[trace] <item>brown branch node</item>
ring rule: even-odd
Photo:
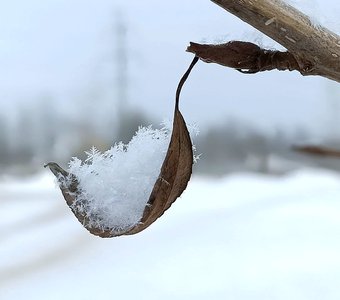
[[[280,51],[264,49],[250,42],[236,41],[232,41],[222,44],[202,44],[191,42],[187,49],[188,52],[192,52],[203,61],[209,63],[216,63],[228,67],[233,68],[245,74],[253,74],[259,72],[272,70],[276,69],[282,71],[287,70],[291,71],[295,70],[299,71],[302,75],[306,75],[314,68],[312,63],[309,62],[300,58],[296,58],[293,54],[287,51]]]

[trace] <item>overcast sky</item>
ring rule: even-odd
[[[208,0],[139,1],[43,0],[13,0],[0,3],[0,100],[2,106],[14,112],[21,103],[31,101],[33,106],[38,96],[46,94],[56,96],[59,104],[67,109],[75,98],[79,98],[99,88],[115,89],[115,56],[116,42],[114,32],[118,11],[123,17],[128,27],[129,83],[129,105],[143,108],[148,113],[161,120],[172,115],[174,94],[179,79],[192,59],[192,55],[184,51],[190,41],[203,41],[216,42],[239,38],[261,41],[261,35],[249,26]],[[235,118],[240,118],[250,123],[270,130],[277,127],[291,129],[301,125],[316,132],[333,128],[338,115],[336,98],[340,98],[340,89],[337,84],[325,79],[309,77],[304,78],[295,72],[269,72],[248,76],[216,65],[199,62],[183,91],[181,108],[189,122],[195,122],[201,127]],[[337,17],[340,7],[339,1],[289,0],[334,30],[340,32]],[[262,39],[263,44],[274,45],[267,39]]]

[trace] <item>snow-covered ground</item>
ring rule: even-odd
[[[282,177],[275,177],[252,174],[236,174],[218,179],[194,177],[187,190],[163,217],[145,231],[135,236],[103,239],[90,235],[78,222],[65,204],[60,192],[55,186],[53,176],[48,173],[28,180],[3,179],[0,183],[0,300],[41,299],[103,300],[110,299],[259,299],[309,299],[340,299],[340,175],[328,171],[316,170],[301,170]]]

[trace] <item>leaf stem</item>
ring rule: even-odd
[[[181,79],[178,85],[176,92],[175,113],[179,108],[179,101],[180,95],[182,88],[190,73],[193,68],[199,59],[197,56],[195,56],[189,67]]]

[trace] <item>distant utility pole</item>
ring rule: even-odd
[[[116,71],[116,107],[117,120],[116,127],[116,136],[117,140],[126,143],[130,140],[136,129],[135,124],[135,116],[128,111],[128,104],[129,98],[128,94],[129,88],[128,63],[129,55],[128,56],[127,35],[127,26],[122,13],[118,11],[116,14],[115,33],[116,47],[115,46],[116,53],[115,57]]]
[[[116,45],[116,55],[115,59],[116,69],[116,79],[117,111],[118,117],[122,117],[126,111],[128,100],[128,61],[127,38],[127,28],[126,23],[121,12],[117,12],[116,15],[115,33]]]

